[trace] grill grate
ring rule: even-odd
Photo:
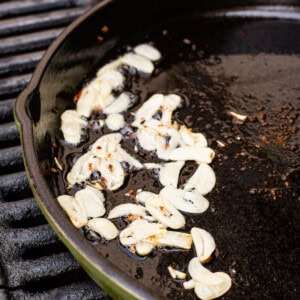
[[[31,77],[31,73],[41,58],[45,50],[67,24],[80,15],[95,1],[89,0],[50,0],[30,1],[1,1],[0,6],[0,299],[108,299],[107,295],[87,276],[56,236],[42,215],[33,197],[25,174],[19,137],[16,127],[13,121],[13,105],[16,97],[27,84]]]

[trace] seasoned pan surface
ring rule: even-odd
[[[162,52],[163,57],[154,75],[149,78],[142,77],[130,82],[130,91],[139,95],[140,104],[153,93],[178,93],[185,99],[184,107],[176,115],[177,121],[206,134],[211,147],[216,150],[216,157],[212,165],[217,177],[217,186],[208,196],[210,207],[203,215],[187,215],[186,232],[195,225],[210,231],[218,244],[215,256],[208,266],[211,270],[228,272],[233,280],[233,286],[223,299],[297,298],[297,273],[296,226],[299,214],[299,176],[300,160],[299,156],[300,62],[300,15],[295,7],[293,16],[286,14],[287,9],[276,10],[256,9],[250,14],[253,8],[243,8],[213,11],[194,10],[168,16],[154,15],[155,22],[149,24],[151,18],[146,18],[142,27],[128,26],[128,30],[122,29],[117,21],[113,22],[105,15],[98,26],[108,25],[112,30],[102,44],[97,38],[100,30],[95,28],[96,18],[90,17],[89,22],[84,21],[77,31],[70,36],[48,64],[44,74],[26,102],[27,109],[33,121],[33,145],[37,152],[37,158],[25,151],[25,157],[30,176],[45,213],[58,224],[60,235],[75,243],[85,258],[75,253],[82,264],[92,263],[101,266],[114,282],[135,291],[139,296],[169,299],[195,299],[194,292],[183,290],[182,283],[173,281],[167,270],[168,264],[186,272],[188,260],[194,256],[193,251],[157,251],[144,260],[130,258],[127,253],[121,250],[117,240],[104,245],[96,241],[86,241],[85,232],[72,228],[58,206],[54,197],[65,192],[64,172],[55,176],[49,171],[53,165],[53,157],[57,155],[66,167],[72,158],[85,149],[87,144],[74,150],[67,147],[52,148],[53,143],[60,145],[59,116],[66,107],[72,107],[72,99],[83,83],[93,76],[98,67],[121,54],[130,46],[150,41]],[[160,186],[146,171],[131,176],[127,185],[116,193],[107,195],[108,209],[124,201],[124,194],[130,188],[137,189],[141,187],[153,192],[159,192]],[[238,122],[229,115],[229,110],[247,115],[247,122]],[[47,180],[46,191],[37,183],[36,176],[42,174]],[[23,107],[17,105],[17,118],[24,124]],[[89,144],[98,137],[91,134]],[[122,17],[112,7],[110,13],[116,12],[116,17]],[[99,281],[94,272],[90,272],[93,278]],[[33,167],[38,158],[39,168]],[[122,274],[122,278],[116,277],[115,273]],[[139,287],[145,293],[139,295]],[[226,146],[221,147],[217,140]],[[182,185],[186,176],[182,176]]]

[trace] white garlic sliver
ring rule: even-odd
[[[156,223],[151,223],[145,220],[141,219],[136,219],[138,220],[135,220],[123,230],[121,231],[119,236],[121,244],[125,246],[128,246],[135,245],[139,242],[142,241],[151,236],[161,234],[165,232],[166,232],[166,230],[162,224]]]
[[[89,187],[76,192],[75,197],[75,199],[80,206],[85,212],[87,217],[89,217],[94,218],[103,216],[105,214],[106,210],[103,203],[105,200],[103,194],[98,190],[94,188]]]
[[[98,76],[98,77],[101,81],[105,81],[109,83],[113,89],[114,89],[118,88],[122,86],[125,79],[124,77],[119,71],[115,70],[109,70],[105,72],[102,71]]]
[[[151,253],[154,248],[154,245],[146,241],[142,241],[144,240],[137,242],[135,247],[137,254],[141,256],[145,256]]]
[[[200,260],[203,263],[209,259],[214,251],[215,251],[216,245],[214,239],[210,233],[205,230],[195,227],[191,228],[191,233],[196,252],[197,256]]]
[[[185,190],[178,189],[171,187],[165,187],[160,191],[160,195],[169,201],[179,210],[184,212],[193,213],[202,213],[207,210],[209,204],[208,200],[201,195],[197,193],[184,191]]]
[[[156,61],[160,59],[161,58],[161,54],[160,53],[157,49],[152,46],[148,44],[139,44],[141,45],[137,45],[134,49],[134,52],[139,55],[143,56],[151,60],[152,61]]]
[[[115,99],[112,103],[107,106],[103,108],[103,112],[106,114],[120,113],[128,110],[128,109],[131,105],[131,101],[130,97],[127,93],[123,93]]]
[[[80,116],[89,117],[94,109],[97,109],[97,106],[95,100],[97,96],[97,95],[96,91],[92,88],[85,87],[82,91],[78,101],[77,100],[76,109],[77,112]],[[98,109],[101,109],[101,107],[98,107]]]
[[[119,57],[118,59],[116,59],[112,61],[111,62],[106,64],[97,71],[97,77],[99,77],[104,74],[108,72],[117,70],[120,65],[121,65],[121,61]]]
[[[168,270],[170,274],[173,279],[185,279],[186,277],[186,273],[179,271],[175,269],[171,266],[168,266]]]
[[[121,57],[120,59],[122,63],[129,66],[134,68],[138,70],[138,72],[144,73],[146,74],[150,74],[153,72],[154,68],[154,66],[152,62],[147,58],[143,56],[136,54],[132,53],[128,53]]]
[[[181,137],[186,146],[192,146],[192,147],[196,145],[202,147],[207,147],[207,141],[203,134],[199,133],[194,133],[189,130],[186,126],[182,125],[179,130]]]
[[[141,191],[136,194],[136,199],[138,203],[143,203],[143,204],[147,201],[152,202],[150,201],[155,201],[159,196],[156,194],[151,192],[145,191]]]
[[[121,162],[123,161],[128,163],[131,168],[136,169],[142,169],[143,167],[143,165],[136,159],[129,154],[123,149],[122,149],[120,145],[118,145],[116,155],[117,160]]]
[[[157,142],[157,134],[154,130],[149,128],[144,128],[142,127],[137,130],[137,138],[140,145],[143,149],[148,151],[152,151],[156,150]]]
[[[105,218],[95,218],[88,221],[88,227],[92,230],[99,234],[100,236],[105,238],[106,240],[110,240],[114,239],[118,236],[119,232],[115,225],[112,222]]]
[[[196,282],[195,287],[195,292],[197,296],[201,299],[205,300],[214,299],[219,297],[226,293],[230,288],[232,283],[231,278],[225,273],[221,272],[217,272],[213,274],[223,279],[222,283],[212,285],[208,285],[201,282]]]
[[[129,203],[124,203],[126,204],[121,204],[117,206],[116,206],[109,212],[108,219],[121,218],[119,217],[133,215],[142,217],[146,215],[146,211],[144,207],[140,205]]]
[[[210,166],[205,163],[201,163],[198,167],[195,173],[189,178],[184,187],[185,192],[186,191],[194,191],[202,195],[205,195],[211,191],[214,187],[216,183],[216,178],[215,174],[213,170]]]
[[[181,232],[172,231],[168,231],[163,234],[158,235],[154,237],[156,247],[157,246],[167,246],[176,248],[187,249],[187,250],[191,248],[192,243],[192,239],[191,234],[189,234]]]
[[[61,127],[61,130],[63,134],[64,138],[64,140],[68,143],[72,145],[76,145],[80,142],[81,138],[81,131],[82,127],[79,123],[75,122],[72,122],[68,123],[63,123]]]
[[[57,197],[58,202],[63,209],[67,214],[71,221],[75,227],[79,228],[87,224],[88,222],[87,217],[84,211],[75,200],[74,197],[67,195],[62,195]]]
[[[125,125],[125,121],[123,115],[122,115],[118,113],[114,113],[109,115],[108,115],[105,121],[106,124],[109,129],[113,131],[116,131],[120,129]]]
[[[188,281],[183,282],[183,285],[184,289],[189,290],[189,289],[193,289],[195,287],[195,283],[197,283],[192,279],[191,279]]]
[[[173,229],[177,229],[183,227],[185,224],[185,219],[183,215],[176,209],[170,201],[161,197],[153,197],[145,200],[145,206],[148,212],[155,218],[160,222],[166,226]]]
[[[193,160],[198,162],[199,163],[211,163],[215,155],[214,151],[211,149],[207,147],[201,147],[195,146],[193,147],[187,146],[183,147],[181,147],[177,148],[171,152],[169,159],[172,160]]]
[[[163,185],[166,187],[172,187],[176,188],[177,187],[179,175],[182,168],[184,164],[184,161],[180,161],[176,162],[172,162],[164,164],[160,169],[159,174],[159,179],[162,185]]]
[[[111,133],[113,134],[108,134],[101,137],[94,142],[91,149],[91,153],[100,158],[105,158],[113,153],[117,150],[118,146],[118,145],[122,139],[122,135],[119,133]]]

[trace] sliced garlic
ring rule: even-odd
[[[191,235],[186,233],[173,231],[167,231],[164,233],[159,235],[155,235],[154,239],[153,237],[152,239],[156,246],[163,246],[163,247],[167,246],[176,248],[187,249],[191,249],[192,242],[192,238]]]
[[[243,115],[232,111],[229,111],[229,114],[237,119],[241,121],[246,121],[247,117],[247,115]]]
[[[201,195],[197,193],[184,191],[184,190],[173,188],[175,187],[164,187],[160,192],[160,196],[161,196],[166,199],[170,202],[179,210],[184,212],[193,213],[202,213],[207,210],[209,204],[208,200]]]
[[[105,122],[108,128],[113,131],[116,131],[120,129],[125,125],[125,121],[123,115],[122,115],[118,113],[115,113],[108,115]]]
[[[83,126],[86,126],[87,124],[87,122],[85,120],[81,119],[80,115],[78,114],[76,110],[65,110],[61,116],[61,121],[64,123],[78,123]]]
[[[177,229],[183,227],[185,224],[185,219],[183,215],[175,208],[171,202],[164,198],[158,196],[154,194],[155,196],[150,197],[145,200],[145,206],[148,212],[155,218],[160,222],[166,226],[173,229]]]
[[[107,158],[108,154],[110,157],[112,153],[116,152],[118,145],[122,139],[122,135],[119,133],[111,133],[113,134],[108,134],[101,137],[94,142],[91,149],[91,153],[100,158]]]
[[[137,138],[139,143],[141,147],[147,151],[152,151],[156,150],[157,144],[157,136],[156,132],[152,129],[148,128],[139,128],[137,131]]]
[[[146,74],[150,74],[153,72],[154,68],[154,66],[152,62],[147,58],[143,56],[136,54],[132,53],[128,53],[121,57],[120,59],[122,63],[129,66],[134,68],[138,70],[138,72],[144,73]]]
[[[183,141],[184,142],[186,146],[190,146],[192,147],[197,145],[198,146],[203,147],[207,147],[207,141],[203,134],[199,133],[194,133],[185,126],[183,124],[180,128],[179,132]]]
[[[134,49],[134,52],[139,55],[143,56],[151,60],[152,61],[156,61],[160,59],[161,58],[161,54],[160,53],[157,49],[152,46],[148,44],[139,44],[141,45],[137,45]]]
[[[119,217],[133,215],[137,216],[142,217],[146,215],[146,211],[144,207],[140,205],[129,203],[124,203],[126,204],[121,204],[115,207],[109,212],[108,219],[121,218]]]
[[[108,219],[102,218],[95,218],[88,221],[88,227],[92,230],[99,234],[99,235],[107,240],[111,240],[116,238],[118,236],[119,232],[115,225],[110,221]]]
[[[68,174],[67,177],[68,182],[73,185],[76,183],[79,183],[85,181],[97,168],[98,163],[99,161],[94,155],[89,152],[85,153],[85,154],[78,158],[71,170]]]
[[[140,191],[142,192],[138,192],[136,196],[136,199],[138,203],[143,203],[144,205],[146,201],[152,202],[151,201],[154,199],[158,198],[158,195],[154,193],[146,191]]]
[[[143,165],[136,159],[129,154],[123,149],[122,149],[120,145],[117,148],[116,156],[117,160],[121,162],[123,161],[128,163],[131,168],[136,169],[138,170],[143,168]]]
[[[109,83],[112,88],[115,89],[121,87],[122,87],[123,84],[125,80],[124,76],[118,71],[116,70],[109,70],[105,72],[102,71],[98,77],[101,81],[105,81]]]
[[[79,99],[77,102],[76,109],[77,113],[81,116],[87,117],[91,117],[90,116],[93,110],[99,110],[102,108],[99,106],[97,106],[96,97],[97,97],[97,93],[95,89],[86,87],[82,91]]]
[[[151,253],[154,248],[154,247],[155,246],[150,243],[146,241],[142,241],[144,240],[137,242],[135,247],[137,254],[141,256],[145,256]]]
[[[103,216],[105,214],[106,210],[103,203],[105,200],[103,194],[98,190],[94,188],[89,187],[76,192],[75,197],[75,199],[82,209],[86,214],[87,218],[88,217],[94,218]]]
[[[125,229],[121,231],[119,236],[121,244],[125,246],[130,246],[135,245],[139,242],[142,241],[151,236],[161,234],[165,232],[166,232],[166,230],[162,224],[156,223],[151,223],[145,220],[141,219],[136,219],[138,220],[135,220],[128,226]]]
[[[102,77],[100,76],[108,72],[112,71],[116,71],[121,64],[122,64],[120,58],[116,59],[112,61],[111,62],[106,64],[97,71],[97,77]]]
[[[201,282],[196,282],[195,287],[195,292],[197,296],[201,299],[205,300],[214,299],[219,297],[226,293],[230,288],[232,283],[231,278],[225,273],[221,272],[217,272],[213,274],[218,277],[223,279],[223,281],[222,282],[218,284],[208,285]]]
[[[192,279],[191,280],[183,282],[183,285],[184,289],[189,290],[189,289],[193,289],[195,286],[196,282]]]
[[[61,130],[63,134],[64,138],[64,140],[68,143],[72,145],[78,145],[76,144],[80,143],[81,137],[81,131],[82,127],[79,123],[75,122],[69,123],[63,123],[61,127]]]
[[[193,280],[198,281],[206,285],[216,285],[221,284],[224,280],[220,277],[214,273],[213,273],[207,269],[201,264],[199,259],[196,257],[192,259],[191,259],[188,266],[188,271]]]
[[[194,160],[198,162],[199,163],[207,163],[207,164],[211,163],[215,155],[215,154],[213,150],[207,147],[201,147],[195,146],[193,147],[187,146],[183,147],[180,147],[172,151],[169,158],[171,160]]]
[[[195,227],[191,228],[191,233],[196,252],[197,256],[200,260],[203,263],[209,259],[214,251],[215,251],[216,245],[214,239],[209,232],[206,231],[202,229]]]
[[[168,270],[170,274],[173,279],[185,279],[186,277],[186,273],[179,271],[175,269],[171,266],[168,266]]]
[[[105,107],[104,106],[103,112],[106,114],[111,114],[120,113],[128,110],[128,109],[131,105],[131,101],[130,97],[127,93],[123,93],[115,99],[111,104]]]
[[[67,195],[62,195],[57,197],[58,202],[63,209],[67,214],[71,221],[75,227],[79,228],[87,224],[88,222],[87,217],[84,211],[75,200],[74,197]]]
[[[125,176],[124,170],[121,165],[118,161],[114,159],[110,159],[102,158],[98,164],[97,168],[100,172],[102,177],[102,182],[104,179],[104,181],[106,188],[104,189],[112,190],[112,191],[117,189],[121,186],[122,186],[124,182]]]
[[[205,163],[201,163],[198,167],[196,171],[188,180],[184,187],[185,192],[186,191],[194,191],[202,195],[205,195],[209,193],[214,187],[216,183],[216,178],[215,174],[213,170],[210,166]]]

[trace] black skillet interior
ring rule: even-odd
[[[66,191],[60,175],[53,175],[49,170],[53,165],[53,156],[57,155],[66,162],[66,158],[73,150],[65,148],[57,153],[51,146],[54,142],[60,144],[59,115],[68,107],[73,107],[72,99],[84,81],[91,77],[99,66],[122,53],[130,46],[143,42],[153,42],[164,56],[152,78],[139,78],[128,85],[131,91],[138,94],[142,102],[152,93],[179,93],[185,100],[185,107],[176,114],[178,121],[204,133],[208,138],[211,147],[216,149],[216,157],[212,165],[217,175],[217,186],[208,196],[210,207],[203,215],[189,216],[185,232],[193,226],[200,226],[211,232],[217,243],[216,255],[208,265],[211,270],[228,272],[233,278],[233,287],[223,299],[296,299],[299,269],[297,265],[296,225],[299,214],[299,144],[298,119],[300,96],[300,7],[255,8],[253,4],[274,4],[274,2],[243,1],[251,7],[236,7],[241,1],[156,1],[116,1],[86,20],[70,34],[49,62],[38,87],[31,95],[27,110],[33,121],[34,142],[40,166],[53,197],[53,206],[57,206],[54,197]],[[194,254],[190,252],[157,251],[150,257],[144,260],[135,260],[119,249],[118,243],[111,242],[107,245],[95,244],[95,251],[101,252],[115,265],[130,278],[170,299],[195,299],[193,292],[183,290],[181,283],[173,281],[167,271],[169,264],[186,272],[187,263]],[[132,178],[130,183],[133,188],[144,187],[156,193],[160,187],[145,173]],[[107,205],[114,205],[123,201],[128,186],[110,197]],[[227,114],[231,110],[248,115],[246,123],[240,124]],[[109,33],[102,33],[101,28],[105,25],[109,27]],[[221,147],[216,143],[217,139],[227,146]],[[28,165],[36,163],[28,160]],[[287,4],[298,4],[291,1]]]

